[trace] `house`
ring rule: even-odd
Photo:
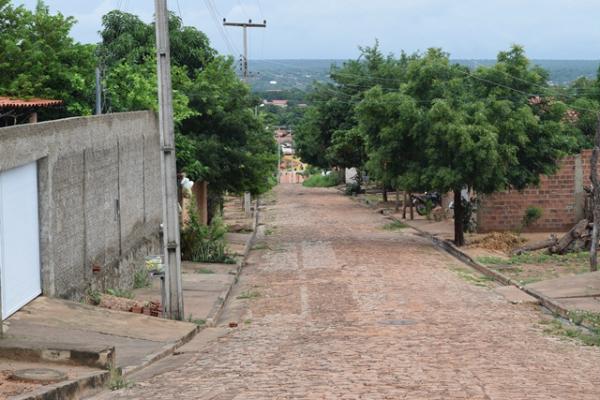
[[[275,99],[271,101],[265,100],[263,102],[264,105],[271,105],[277,107],[284,108],[288,107],[288,100],[281,100]]]
[[[63,100],[39,99],[41,98],[22,99],[0,96],[0,127],[16,125],[20,123],[36,123],[38,119],[37,113],[39,109],[59,106],[63,104]]]

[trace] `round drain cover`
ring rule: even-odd
[[[67,379],[67,375],[62,372],[56,370],[44,368],[35,368],[33,369],[29,369],[17,370],[11,375],[11,379],[16,380],[27,382],[36,383],[47,384],[59,382]]]

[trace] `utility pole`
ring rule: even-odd
[[[100,69],[101,68],[97,67],[95,72],[96,74],[96,94],[95,92],[96,98],[96,109],[95,114],[98,115],[102,114],[102,93],[101,78],[101,74]]]
[[[225,18],[223,20],[223,26],[243,27],[244,52],[242,62],[242,70],[243,78],[246,82],[249,75],[248,70],[248,37],[247,28],[266,28],[267,22],[265,19],[262,24],[258,23],[253,23],[251,19],[247,23],[241,22],[227,22]]]
[[[253,23],[251,19],[246,23],[244,22],[227,22],[226,18],[223,18],[223,26],[243,27],[243,44],[244,52],[242,62],[242,71],[243,79],[246,83],[249,77],[248,58],[248,35],[247,28],[266,28],[267,22],[265,19],[262,24],[258,23]],[[250,193],[246,192],[243,197],[243,207],[247,218],[251,215],[251,197]]]
[[[177,181],[176,170],[176,161],[171,78],[167,0],[155,0],[157,61],[159,106],[159,126],[161,138],[161,173],[163,181],[163,198],[163,249],[165,268],[165,300],[164,309],[168,318],[180,320],[184,317],[181,275],[181,259]]]

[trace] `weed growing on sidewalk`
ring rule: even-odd
[[[133,382],[129,381],[122,376],[121,370],[117,368],[111,367],[110,372],[110,380],[108,384],[109,389],[113,391],[130,388],[133,387]]]
[[[188,318],[188,322],[196,324],[196,325],[201,327],[205,325],[206,324],[206,320],[202,319],[195,319],[191,313]]]
[[[129,290],[127,290],[116,288],[109,288],[111,289],[107,289],[106,293],[112,296],[129,299],[133,299],[135,297],[133,292]]]
[[[236,298],[241,300],[244,299],[253,299],[258,298],[261,296],[260,292],[253,290],[248,290],[243,292]]]
[[[569,253],[562,255],[534,252],[512,256],[508,259],[492,256],[477,257],[477,261],[484,264],[491,265],[507,265],[530,264],[546,264],[550,263],[562,265],[573,263],[586,262],[589,260],[589,252],[583,252]]]
[[[406,224],[400,221],[394,220],[394,221],[385,225],[384,225],[383,229],[392,231],[395,230],[399,230],[408,228],[410,227]]]
[[[544,333],[549,335],[561,337],[574,340],[586,346],[600,346],[600,318],[598,314],[583,312],[569,314],[570,319],[575,325],[569,325],[557,318],[547,319],[540,321],[540,325],[545,326]],[[589,329],[578,326],[584,322]]]
[[[216,273],[214,271],[210,269],[205,267],[202,267],[195,270],[195,272],[199,274],[212,274]]]
[[[457,274],[459,278],[460,278],[467,282],[476,286],[489,288],[493,285],[494,279],[490,277],[483,275],[477,273],[469,269],[455,266],[451,266],[451,270]]]

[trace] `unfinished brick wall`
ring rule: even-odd
[[[554,176],[542,176],[539,187],[532,187],[521,191],[511,190],[481,197],[481,201],[478,216],[478,228],[480,232],[515,230],[519,228],[526,209],[530,206],[537,206],[543,209],[543,214],[540,220],[525,230],[530,231],[536,231],[561,232],[569,229],[584,216],[585,193],[583,188],[590,185],[590,164],[591,150],[585,150],[579,155],[568,157],[562,160],[559,171]]]

